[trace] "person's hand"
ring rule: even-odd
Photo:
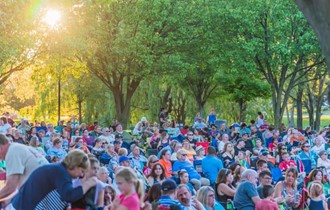
[[[115,198],[112,204],[112,209],[117,209],[120,204],[120,200],[118,196],[117,198]]]
[[[200,210],[204,209],[203,205],[198,201],[196,197],[192,197],[192,202],[193,200],[192,204],[193,202],[193,207],[195,207],[195,209]]]
[[[0,168],[0,174],[6,173],[5,172],[5,171],[1,166]]]
[[[293,203],[294,199],[294,197],[292,196],[287,196],[285,199],[287,203]]]

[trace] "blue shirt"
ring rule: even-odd
[[[159,205],[163,205],[169,207],[172,205],[174,205],[179,206],[181,210],[184,210],[184,207],[177,201],[172,199],[168,196],[164,195],[162,195],[159,200],[159,202],[158,200]]]
[[[179,161],[175,161],[172,168],[172,172],[176,172],[180,170],[185,169],[187,172],[191,180],[192,179],[200,179],[201,177],[199,173],[195,170],[193,165],[189,162],[185,161],[181,161],[177,160]]]
[[[243,180],[239,185],[236,191],[234,198],[234,204],[237,209],[242,210],[254,210],[255,206],[254,201],[253,203],[252,197],[258,196],[258,193],[255,186],[254,186],[252,182]]]
[[[62,210],[66,207],[66,202],[72,202],[82,198],[83,196],[83,190],[81,186],[79,187],[73,188],[72,183],[72,179],[64,165],[61,163],[55,163],[42,166],[38,168],[30,175],[28,179],[25,183],[20,189],[17,195],[13,198],[12,203],[15,209],[19,210],[26,209],[41,209],[58,210]]]
[[[207,155],[202,161],[202,170],[205,176],[209,179],[211,184],[215,183],[218,173],[223,167],[223,164],[221,160],[213,155]]]

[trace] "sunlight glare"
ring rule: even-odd
[[[51,27],[56,27],[58,25],[61,18],[61,15],[59,11],[50,9],[50,10],[47,11],[43,19],[43,23],[44,22]]]

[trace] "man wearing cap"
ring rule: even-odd
[[[162,182],[161,188],[162,194],[158,201],[152,204],[152,209],[154,210],[163,209],[161,208],[167,209],[167,208],[179,210],[184,210],[184,208],[178,201],[174,200],[175,198],[175,194],[177,186],[177,184],[172,179],[168,179]]]
[[[130,158],[131,162],[131,167],[140,171],[143,171],[143,169],[147,162],[147,158],[141,155],[140,153],[140,149],[137,144],[132,144],[130,148],[131,152],[132,153],[127,156]]]
[[[210,146],[207,148],[208,154],[202,161],[202,170],[206,178],[210,180],[211,185],[215,183],[218,173],[223,167],[223,165],[222,161],[218,158],[216,156],[216,150],[214,147]]]
[[[259,153],[258,160],[260,159],[266,161],[269,169],[271,169],[275,167],[275,166],[272,162],[268,160],[269,151],[266,149],[261,149]]]
[[[130,163],[131,165],[130,160],[127,156],[120,156],[119,158],[119,162],[120,166],[129,167],[130,167]]]
[[[114,149],[117,154],[118,154],[120,147],[121,149],[122,143],[122,142],[120,138],[116,138],[117,139],[113,142],[114,146]],[[115,136],[118,137],[118,135]]]
[[[207,125],[203,122],[201,117],[198,117],[197,122],[194,123],[193,128],[200,129],[202,129],[207,127]]]
[[[145,130],[147,121],[146,117],[142,117],[140,121],[136,124],[133,131],[133,135],[138,135],[143,134],[141,133]]]

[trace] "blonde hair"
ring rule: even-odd
[[[311,185],[308,188],[309,195],[311,198],[315,198],[321,195],[322,193],[323,195],[323,186],[321,182],[317,181],[313,181],[312,183],[311,181]]]
[[[118,155],[121,156],[127,156],[128,152],[126,148],[120,148],[118,151]]]
[[[118,177],[122,178],[127,182],[133,182],[136,191],[139,197],[140,201],[140,207],[143,207],[144,205],[144,185],[142,181],[143,180],[138,179],[138,178],[135,172],[132,168],[126,167],[122,167],[124,168],[120,168],[117,172],[116,170],[115,178],[119,178]]]
[[[208,204],[208,192],[211,191],[214,193],[215,193],[214,189],[212,187],[208,186],[204,186],[200,188],[197,193],[197,200],[203,204],[205,206],[209,205]]]
[[[66,167],[67,169],[72,170],[76,167],[80,167],[84,169],[88,169],[90,165],[90,162],[88,158],[87,154],[83,153],[85,152],[81,150],[71,150],[65,158],[64,157],[63,163]]]

